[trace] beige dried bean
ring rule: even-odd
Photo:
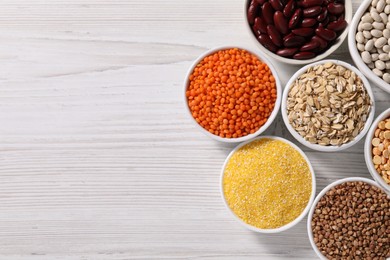
[[[367,51],[365,51],[361,53],[362,60],[367,64],[371,63],[372,61],[371,54]]]
[[[379,13],[383,12],[385,8],[386,4],[384,0],[379,0],[376,6],[376,9],[378,12]]]
[[[377,48],[381,48],[387,43],[387,39],[384,37],[380,37],[382,38],[377,39],[374,44],[375,47]]]
[[[357,47],[360,52],[361,50],[361,52],[365,50],[365,45],[361,43],[357,43]]]
[[[377,29],[374,29],[370,31],[371,35],[376,38],[378,38],[382,37],[383,34],[382,31],[381,31]]]
[[[385,25],[388,21],[388,17],[387,14],[383,13],[381,13],[379,14],[381,18],[384,25],[385,27]]]
[[[375,63],[375,67],[380,70],[384,70],[385,68],[385,63],[381,60],[377,60]]]
[[[387,39],[389,39],[390,37],[390,30],[388,29],[384,29],[383,32],[383,36]]]
[[[383,80],[388,83],[390,84],[390,74],[388,73],[384,73],[383,76]]]
[[[372,27],[379,30],[383,30],[385,26],[382,22],[375,22],[371,24],[371,28],[370,28],[366,30],[370,30]]]
[[[362,16],[361,21],[364,23],[370,23],[374,22],[373,18],[371,17],[370,13],[366,13],[366,14]]]
[[[382,69],[383,71],[386,67],[386,66],[384,62],[389,60],[390,59],[389,54],[384,52],[385,53],[381,53],[379,56],[379,61],[380,59],[383,63],[383,67]]]
[[[363,23],[361,27],[363,30],[370,30],[374,27],[373,26],[374,23]],[[375,29],[380,29],[378,28],[377,28]],[[374,22],[376,23],[378,22]]]
[[[363,36],[367,39],[371,39],[372,37],[371,33],[369,32],[371,31],[365,31],[367,30],[363,31],[362,30]]]
[[[387,4],[387,5],[384,10],[384,13],[388,15],[389,13],[390,15],[390,4]]]
[[[370,13],[370,14],[374,21],[379,22],[382,20],[377,11],[374,9],[375,10],[371,10]]]
[[[374,40],[371,39],[367,41],[365,45],[365,50],[369,52],[370,51],[374,48]]]
[[[364,43],[364,40],[365,38],[362,32],[358,32],[356,35],[356,41],[359,43]]]
[[[380,70],[376,68],[375,67],[372,71],[374,72],[374,74],[380,77],[384,76],[383,75],[383,72]]]

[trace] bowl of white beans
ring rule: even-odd
[[[390,16],[390,0],[365,0],[360,6],[355,15],[349,28],[348,40],[349,50],[352,57],[356,65],[365,76],[377,86],[390,93]]]

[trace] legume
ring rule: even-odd
[[[248,224],[263,229],[274,229],[285,225],[291,222],[299,216],[308,204],[312,191],[312,179],[309,166],[304,157],[295,149],[290,145],[282,141],[265,138],[251,142],[242,147],[233,154],[229,160],[224,172],[223,185],[224,194],[228,205],[237,216]]]
[[[280,56],[295,59],[309,59],[327,50],[348,25],[344,18],[344,0],[251,0],[249,2],[247,15],[249,24],[258,40],[264,47]]]
[[[357,47],[360,52],[361,57],[363,61],[375,74],[386,82],[390,84],[390,23],[389,19],[390,9],[390,4],[383,0],[374,0],[363,16],[361,18],[355,38],[357,43]]]
[[[390,162],[389,158],[390,152],[390,118],[380,121],[374,133],[374,137],[372,140],[372,148],[373,162],[376,170],[382,177],[386,183],[390,185]]]
[[[346,182],[336,186],[330,190],[320,199],[315,208],[311,224],[314,240],[316,245],[323,255],[329,259],[385,259],[390,256],[390,199],[386,193],[380,189],[364,182]]]
[[[218,136],[226,138],[235,138],[244,136],[256,132],[261,126],[265,124],[274,108],[277,95],[275,79],[267,65],[259,60],[257,57],[245,50],[235,48],[219,51],[204,58],[196,67],[190,76],[190,81],[186,94],[189,108],[195,120],[204,128],[211,133]]]

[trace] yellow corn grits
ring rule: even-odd
[[[237,150],[230,158],[224,171],[223,184],[224,195],[228,205],[237,216],[248,224],[261,229],[274,229],[285,225],[296,219],[306,207],[311,195],[312,189],[312,179],[309,166],[304,157],[294,148],[290,145],[282,141],[267,138],[253,141]]]

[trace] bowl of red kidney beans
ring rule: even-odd
[[[335,51],[342,43],[346,37],[348,32],[347,28],[352,19],[352,6],[351,1],[347,0],[247,0],[245,7],[245,16],[250,33],[260,49],[269,56],[281,62],[291,64],[308,64],[323,59]]]

